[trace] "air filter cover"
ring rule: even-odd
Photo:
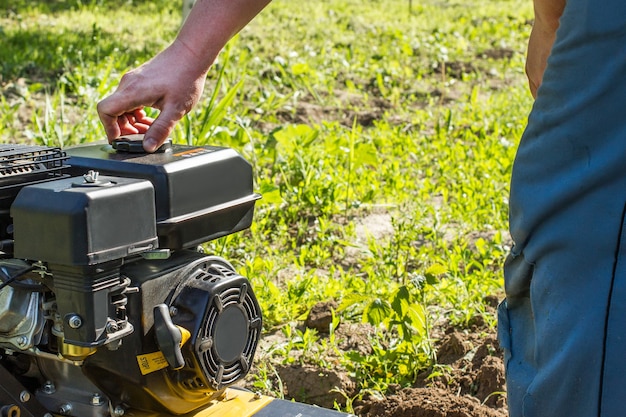
[[[154,200],[154,192],[151,182],[144,180],[118,177],[100,176],[97,181],[88,182],[81,177],[73,177],[27,186],[20,190],[11,208],[11,215],[14,221],[15,257],[37,260],[65,265],[92,265],[157,248]]]

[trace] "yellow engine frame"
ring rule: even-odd
[[[249,417],[254,415],[261,409],[271,402],[273,398],[238,389],[227,389],[219,399],[213,401],[206,407],[201,410],[184,415],[184,417]],[[173,417],[175,416],[159,413],[149,413],[138,411],[128,410],[123,417]]]

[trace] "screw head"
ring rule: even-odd
[[[29,392],[27,391],[22,391],[20,394],[20,401],[23,403],[25,403],[29,401],[31,397]]]
[[[114,333],[118,331],[119,329],[119,328],[116,322],[111,320],[106,325],[106,329],[107,333]]]
[[[60,406],[59,407],[58,412],[62,415],[69,415],[72,411],[72,407],[71,403],[65,403]]]
[[[23,348],[24,347],[26,346],[28,342],[28,338],[25,336],[21,336],[17,338],[16,342],[18,346]]]
[[[77,329],[81,327],[82,325],[82,319],[79,315],[75,314],[72,314],[68,319],[68,323],[69,327],[73,329]]]
[[[95,406],[99,406],[103,404],[103,400],[100,394],[98,393],[94,393],[92,396],[91,400],[91,404]]]
[[[90,184],[94,184],[98,182],[99,172],[94,170],[90,170],[85,174],[83,176],[85,182]]]
[[[42,387],[42,392],[49,395],[54,393],[56,390],[56,388],[53,382],[49,381],[46,381]]]

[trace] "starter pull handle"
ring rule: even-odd
[[[169,313],[169,307],[165,304],[159,304],[154,307],[154,327],[158,346],[170,366],[174,369],[181,369],[185,364],[181,349],[181,345],[184,343],[183,338],[184,334],[183,329],[177,326],[173,323]]]

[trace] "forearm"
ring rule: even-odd
[[[194,57],[193,64],[197,71],[207,71],[225,44],[249,22],[268,4],[271,0],[197,0],[189,16],[180,31],[174,43],[182,44]]]
[[[559,20],[563,12],[567,0],[534,0],[534,7],[535,19],[529,40],[526,70],[532,95],[536,97],[537,91],[543,80],[543,75],[547,65],[547,61],[556,37],[556,32],[559,26]]]
[[[538,25],[555,33],[559,25],[559,20],[563,12],[566,2],[565,0],[534,0],[535,25]]]

